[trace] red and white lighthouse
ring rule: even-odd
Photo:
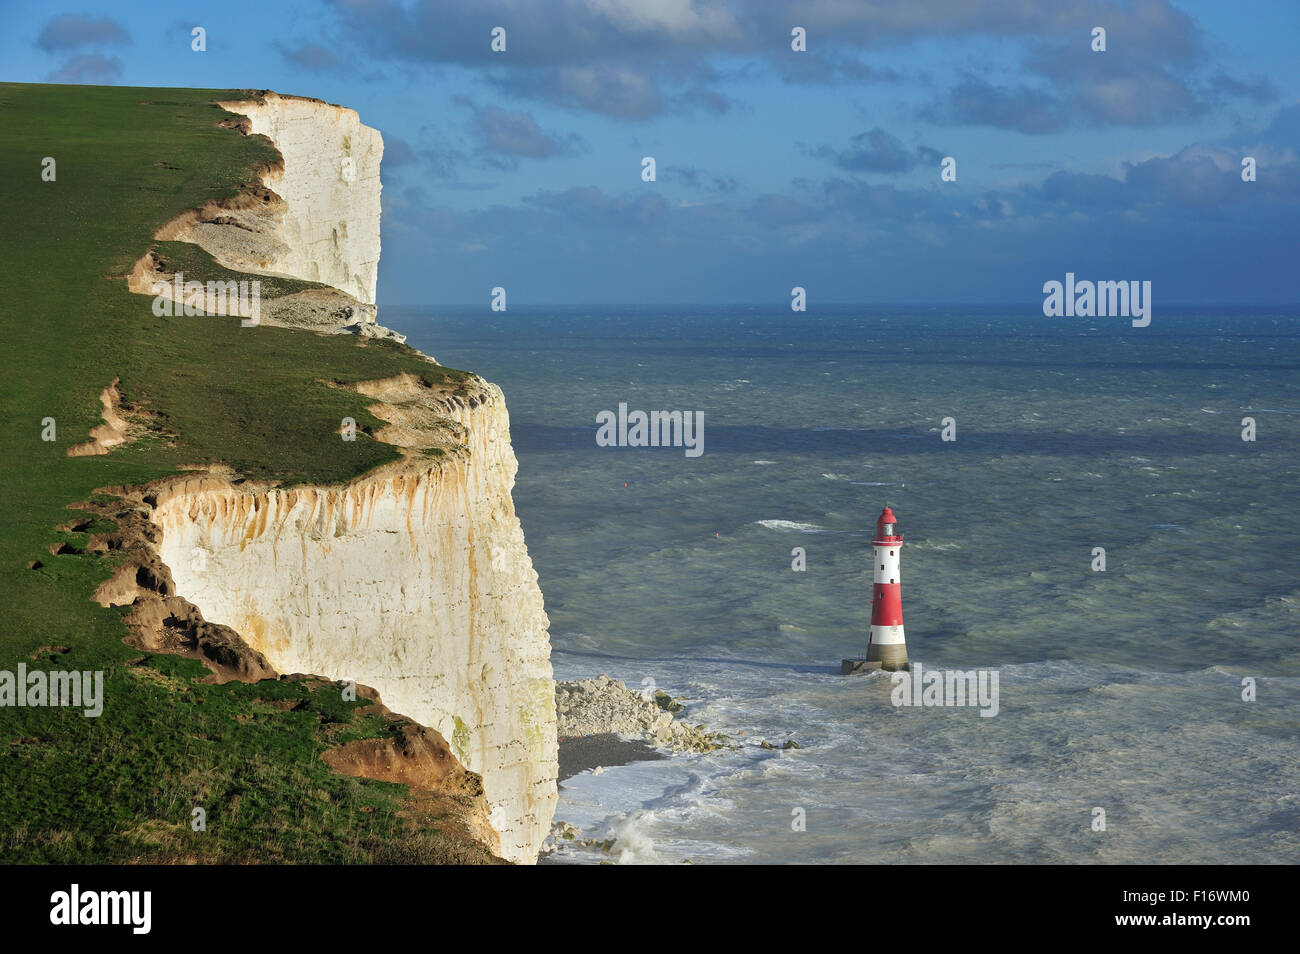
[[[892,511],[887,505],[877,520],[875,536],[872,541],[874,578],[870,634],[866,663],[879,663],[882,669],[892,671],[908,669],[908,660],[902,615],[900,557],[904,540]]]

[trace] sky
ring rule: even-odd
[[[496,285],[507,289],[509,304],[788,304],[793,286],[805,287],[809,310],[835,303],[1042,303],[1044,283],[1074,272],[1078,279],[1151,281],[1156,305],[1300,304],[1300,5],[1293,1],[1001,0],[299,0],[226,0],[218,5],[128,0],[26,4],[0,0],[0,81],[275,90],[354,107],[385,139],[380,305],[487,304]],[[206,51],[191,49],[193,27],[206,31]],[[1255,159],[1255,181],[1242,181],[1243,158]],[[941,179],[944,158],[955,160],[955,181]],[[491,49],[495,27],[505,29],[505,50]],[[646,156],[655,158],[655,181],[642,179]],[[1105,51],[1093,50],[1097,27],[1105,30]],[[806,49],[792,49],[798,27]]]

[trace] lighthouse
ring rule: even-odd
[[[872,541],[874,578],[870,638],[867,655],[867,663],[878,662],[884,670],[894,671],[909,668],[905,639],[901,601],[900,555],[904,540],[892,511],[887,505],[877,520],[875,536]]]
[[[863,670],[880,669],[891,671],[909,669],[902,615],[900,557],[904,540],[891,508],[886,506],[878,518],[872,543],[874,579],[869,643],[865,660],[843,660],[842,673],[847,674]]]

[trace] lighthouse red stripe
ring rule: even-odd
[[[874,588],[874,594],[871,624],[879,626],[898,626],[903,624],[903,620],[901,604],[901,584],[875,583]]]

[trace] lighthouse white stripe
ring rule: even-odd
[[[901,583],[899,547],[874,546],[874,583]]]
[[[870,630],[872,643],[880,645],[900,644],[905,643],[904,625],[889,626],[871,625]]]

